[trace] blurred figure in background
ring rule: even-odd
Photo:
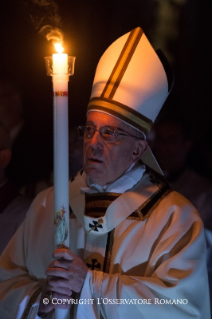
[[[48,178],[52,170],[52,156],[49,147],[50,143],[45,136],[39,123],[30,123],[24,119],[23,112],[22,98],[21,93],[16,84],[6,79],[0,79],[0,120],[7,129],[9,131],[12,145],[12,158],[6,170],[6,175],[17,190],[19,190],[24,187],[27,191],[29,196],[33,197],[37,194],[33,193],[33,185],[39,181]]]
[[[12,155],[11,150],[11,144],[10,135],[4,126],[0,122],[0,255],[15,232],[24,219],[27,211],[32,201],[25,197],[20,195],[10,182],[5,175],[5,170],[9,163]]]
[[[83,150],[82,148],[83,140],[79,135],[77,129],[77,127],[73,126],[69,129],[69,178],[72,179],[83,166]],[[31,194],[30,198],[31,197],[34,197],[39,193],[49,187],[53,186],[53,170],[49,176],[49,177],[29,185],[27,186],[29,187],[22,188],[21,192],[24,194]]]
[[[151,133],[148,137],[149,143],[161,167],[168,182],[172,189],[177,191],[189,199],[199,212],[204,224],[207,247],[207,266],[209,281],[211,309],[212,307],[212,185],[210,181],[193,170],[188,164],[189,156],[194,144],[193,137],[188,125],[184,120],[175,118],[163,118],[155,124]]]
[[[177,191],[189,199],[199,212],[206,227],[212,230],[212,183],[189,167],[188,162],[189,155],[194,143],[192,135],[188,125],[184,120],[175,118],[164,118],[157,122],[153,128],[153,132],[149,138],[149,142],[158,161],[171,188]]]

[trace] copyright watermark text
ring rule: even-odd
[[[71,298],[67,299],[53,298],[50,301],[48,298],[44,298],[42,302],[46,305],[50,303],[55,304],[53,305],[66,304],[70,304],[68,305],[77,304],[83,304],[85,305],[97,303],[96,304],[112,305],[123,304],[129,304],[148,305],[155,304],[166,305],[181,304],[185,305],[188,304],[188,299],[161,299],[157,298],[151,299],[113,299],[107,298],[87,299],[75,299]]]

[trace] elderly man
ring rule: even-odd
[[[84,167],[70,184],[70,248],[60,247],[54,251],[54,226],[50,222],[53,209],[53,188],[49,189],[38,195],[31,207],[25,222],[10,243],[0,261],[1,288],[0,293],[0,312],[5,319],[14,318],[54,318],[54,308],[70,308],[71,318],[151,318],[200,318],[208,319],[210,314],[205,253],[205,243],[201,220],[194,208],[185,198],[169,189],[154,158],[147,145],[145,138],[171,88],[172,82],[163,57],[158,57],[140,28],[136,28],[113,43],[103,55],[98,65],[88,108],[86,126],[78,128],[84,140]]]

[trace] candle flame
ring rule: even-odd
[[[62,53],[64,49],[63,48],[61,44],[62,43],[54,43],[54,46],[56,50],[58,53]]]
[[[45,25],[47,26],[42,27],[39,33],[46,37],[47,40],[52,42],[55,48],[58,53],[62,53],[64,49],[63,48],[62,44],[63,42],[63,38],[64,36],[62,31],[58,28],[54,28],[50,25]]]

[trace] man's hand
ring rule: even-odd
[[[51,290],[69,296],[71,295],[72,291],[76,292],[80,292],[84,283],[87,274],[88,268],[81,259],[73,253],[67,248],[61,248],[54,251],[53,256],[56,260],[51,262],[46,272],[48,278],[48,282]]]
[[[50,263],[46,271],[47,277],[47,281],[43,288],[42,298],[40,302],[39,313],[46,313],[50,312],[54,308],[68,308],[68,303],[63,304],[58,304],[54,302],[54,305],[50,300],[49,304],[44,304],[43,300],[47,292],[52,291],[52,298],[65,299],[69,299],[73,292],[80,292],[84,283],[88,271],[87,267],[81,259],[73,253],[67,248],[59,248],[54,251],[52,256],[56,259]]]

